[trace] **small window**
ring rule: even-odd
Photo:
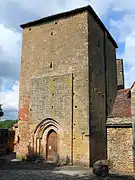
[[[51,70],[53,65],[51,61],[50,66]]]

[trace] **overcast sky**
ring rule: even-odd
[[[126,83],[126,87],[130,87],[134,80],[135,64],[134,55],[135,57],[135,0],[103,0],[105,1],[97,0],[0,0],[0,101],[3,105],[4,110],[5,114],[5,119],[17,119],[18,101],[19,71],[20,73],[20,60],[22,35],[22,31],[20,27],[20,24],[33,20],[46,16],[76,8],[90,4],[92,6],[103,22],[107,27],[117,42],[119,46],[117,53],[117,58],[124,58],[125,77]]]

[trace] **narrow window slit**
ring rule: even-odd
[[[52,68],[52,61],[50,64],[50,68]]]

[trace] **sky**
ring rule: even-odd
[[[20,64],[21,56],[22,34],[22,30],[19,25],[29,21],[38,19],[46,16],[81,7],[87,5],[91,5],[97,14],[108,29],[116,41],[119,46],[117,50],[117,58],[124,58],[125,82],[126,88],[131,86],[134,80],[135,64],[135,59],[134,61],[135,53],[135,0],[103,0],[105,1],[97,0],[36,0],[0,0],[0,104],[3,104],[3,109],[5,114],[4,119],[17,119],[18,104],[19,94],[19,82]]]

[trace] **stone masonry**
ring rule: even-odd
[[[117,76],[118,86],[118,90],[123,89],[124,89],[124,70],[123,63],[123,59],[117,59]]]
[[[117,95],[111,112],[108,117],[107,122],[107,132],[108,152],[108,158],[110,161],[113,168],[114,169],[121,171],[134,172],[135,163],[134,156],[135,151],[134,150],[134,106],[135,108],[134,99],[135,99],[134,92],[134,85],[129,89],[122,89],[117,92]]]
[[[126,172],[132,172],[134,171],[133,156],[133,139],[132,126],[127,126],[125,125],[124,127],[120,126],[112,126],[107,128],[108,138],[108,158],[110,161],[113,169]]]
[[[45,18],[22,25],[23,31],[22,53],[21,62],[19,109],[19,121],[18,125],[19,129],[19,142],[16,148],[17,150],[17,156],[25,158],[30,148],[34,153],[38,153],[43,156],[47,161],[47,154],[51,146],[47,146],[48,142],[48,135],[51,130],[55,131],[57,135],[57,160],[74,164],[82,164],[88,166],[92,165],[97,160],[107,158],[107,135],[106,128],[107,114],[110,110],[115,100],[117,92],[116,52],[117,45],[103,24],[90,6],[87,6],[79,9]]]

